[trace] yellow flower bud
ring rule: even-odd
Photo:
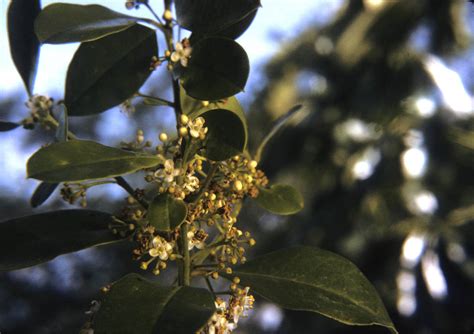
[[[168,50],[166,50],[165,53],[165,57],[170,57],[171,56],[171,52]]]
[[[181,137],[185,137],[188,133],[188,130],[184,127],[180,127],[179,130],[179,134]]]
[[[241,191],[243,187],[243,185],[241,181],[240,180],[236,180],[235,182],[234,180],[233,186],[234,190],[239,191]]]
[[[236,277],[233,278],[233,283],[238,284],[240,283],[240,278],[236,276]]]
[[[254,246],[256,243],[255,239],[251,238],[249,241],[249,245],[252,246]]]
[[[203,107],[207,107],[209,105],[209,101],[203,101],[201,102]]]
[[[218,272],[213,272],[211,275],[212,278],[216,280],[220,277],[219,276]]]
[[[163,15],[163,19],[167,21],[171,21],[173,19],[172,14],[172,12],[171,11],[167,9],[168,10],[165,10]]]
[[[254,169],[256,168],[258,164],[257,161],[253,160],[252,160],[248,162],[247,167],[250,169]]]
[[[189,121],[189,119],[187,115],[182,114],[180,117],[180,120],[181,124],[186,125]]]
[[[233,270],[232,272],[232,268],[228,267],[229,268],[225,268],[227,269],[225,270],[227,274],[232,274]]]
[[[168,137],[166,133],[162,132],[163,133],[160,133],[159,137],[160,141],[165,142],[168,140]]]

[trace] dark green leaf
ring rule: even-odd
[[[379,325],[389,328],[392,332],[397,333],[376,290],[354,264],[338,255],[327,251],[309,247],[295,247],[287,249],[276,251],[255,259],[234,269],[234,275],[239,277],[242,285],[248,286],[259,295],[287,309],[316,312],[343,323],[351,325]]]
[[[193,33],[190,38],[191,43],[194,44],[203,38],[211,36],[222,37],[229,38],[234,40],[241,36],[249,27],[255,18],[257,13],[257,9],[252,12],[243,18],[243,19],[220,31],[210,33],[206,35],[206,34]]]
[[[0,271],[8,271],[36,265],[50,260],[60,255],[102,244],[118,241],[108,228],[108,224],[112,222],[113,218],[110,214],[91,210],[62,210],[33,215],[10,220],[0,223]]]
[[[27,162],[27,171],[28,177],[50,182],[80,181],[92,179],[99,179],[117,176],[134,172],[141,169],[152,167],[161,162],[159,156],[139,154],[107,146],[91,141],[72,140],[66,142],[54,143],[37,151]]]
[[[304,201],[301,194],[293,187],[288,185],[277,184],[270,187],[270,189],[263,188],[259,188],[259,194],[256,200],[259,205],[265,209],[273,213],[281,215],[288,215],[296,213],[303,209],[304,205]]]
[[[55,136],[56,141],[60,142],[67,141],[68,137],[68,117],[67,108],[62,104],[61,103],[58,119],[58,126],[56,130],[56,134]]]
[[[36,73],[39,54],[39,42],[34,32],[34,21],[41,9],[41,5],[39,0],[11,0],[8,12],[8,33],[10,45],[10,50],[13,61],[24,83],[29,95],[32,94]]]
[[[178,200],[167,194],[160,194],[154,198],[149,208],[148,215],[148,219],[150,224],[160,231],[171,231],[175,229],[181,225],[184,221],[187,215],[187,207],[182,200]]]
[[[54,3],[44,8],[39,15],[35,22],[35,31],[41,43],[49,43],[54,44],[74,42],[81,42],[94,40],[126,29],[137,22],[137,18],[131,17],[111,10],[105,7],[97,5],[79,5],[64,3]]]
[[[202,0],[198,1],[190,0],[175,0],[175,4],[178,22],[181,26],[194,32],[204,33],[208,33],[220,31],[240,21],[253,12],[260,6],[260,0]]]
[[[123,333],[132,334],[156,333],[163,334],[187,334],[194,333],[206,324],[215,311],[214,301],[210,292],[204,289],[189,287],[162,287],[155,283],[147,280],[136,274],[129,274],[113,284],[110,290],[104,297],[100,308],[94,319],[94,333],[101,334]]]
[[[302,107],[302,105],[297,105],[293,107],[292,107],[289,111],[280,117],[275,121],[273,126],[271,130],[265,137],[260,144],[257,150],[255,155],[255,159],[256,161],[260,161],[263,152],[266,146],[269,142],[279,130],[283,128],[288,122]]]
[[[0,121],[0,132],[3,132],[10,131],[19,127],[22,124],[12,122],[8,122]]]
[[[150,67],[151,58],[157,55],[158,49],[156,35],[153,30],[140,25],[135,25],[125,30],[97,40],[83,43],[76,52],[68,68],[66,83],[65,102],[70,116],[81,116],[95,114],[102,112],[121,103],[135,94],[151,74]]]
[[[182,68],[181,79],[182,84],[188,95],[200,100],[217,100],[230,97],[244,90],[249,74],[249,62],[248,57],[244,49],[237,43],[230,39],[215,37],[211,37],[203,39],[193,46],[192,54],[187,67]]]
[[[218,161],[223,161],[243,152],[247,143],[247,132],[246,125],[236,113],[225,109],[214,109],[205,112],[199,116],[203,117],[205,120],[205,126],[209,129],[204,143],[205,149],[204,156],[211,160]]]
[[[35,208],[41,205],[47,200],[57,187],[60,184],[56,183],[41,182],[36,189],[33,194],[31,198],[30,203],[33,208]]]

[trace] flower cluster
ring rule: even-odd
[[[49,128],[49,126],[47,123],[47,118],[50,114],[54,103],[53,99],[47,96],[41,95],[32,95],[29,99],[25,104],[30,111],[30,116],[26,118],[21,122],[23,126],[28,129],[32,129],[35,123],[39,123]]]
[[[198,334],[227,334],[232,332],[237,326],[240,317],[246,317],[248,310],[252,309],[255,300],[253,296],[248,294],[249,288],[247,287],[243,289],[235,288],[232,295],[227,302],[220,298],[217,298],[215,302],[216,307],[216,311],[208,323]]]

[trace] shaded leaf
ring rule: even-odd
[[[184,286],[180,287],[163,287],[136,274],[129,274],[113,284],[110,290],[104,297],[99,310],[94,319],[94,333],[100,334],[113,333],[141,334],[145,333],[174,334],[185,334],[194,333],[206,324],[215,311],[214,301],[210,292],[204,289]]]
[[[67,141],[68,139],[69,126],[68,125],[68,116],[67,109],[62,103],[61,105],[58,118],[58,128],[57,126],[55,137],[56,141],[61,142]]]
[[[56,143],[50,145],[39,150],[31,156],[27,163],[27,177],[50,182],[80,181],[92,179],[99,179],[117,176],[134,172],[138,170],[155,166],[161,161],[158,156],[140,154],[102,145],[92,141],[71,140],[71,141]]]
[[[311,247],[295,247],[273,252],[250,261],[234,269],[234,275],[239,277],[242,285],[251,287],[253,291],[270,301],[288,309],[316,312],[335,320],[350,325],[378,325],[386,327],[396,334],[395,329],[376,290],[355,265],[337,254]]]
[[[279,130],[285,126],[292,117],[293,116],[302,108],[302,105],[296,105],[293,107],[287,112],[276,120],[271,130],[265,137],[260,144],[257,150],[255,155],[255,159],[256,161],[260,161],[263,152],[266,146],[269,142]]]
[[[259,188],[259,193],[256,199],[257,203],[262,207],[267,210],[273,213],[281,215],[288,215],[296,213],[303,209],[304,205],[304,201],[302,196],[296,189],[289,185],[275,184],[268,189],[266,188]]]
[[[95,40],[126,29],[137,22],[137,18],[131,17],[111,10],[105,7],[98,5],[79,5],[64,3],[54,3],[44,8],[36,19],[34,28],[40,42],[54,44],[74,42],[81,42]]]
[[[125,30],[108,36],[98,40],[82,43],[74,55],[68,69],[66,81],[65,103],[70,116],[81,116],[95,114],[102,112],[121,103],[135,94],[151,74],[150,67],[151,58],[158,53],[156,34],[153,30],[140,25],[135,25]]]
[[[8,33],[10,46],[10,50],[13,61],[24,83],[29,95],[33,94],[32,93],[36,74],[40,44],[34,32],[34,21],[41,9],[41,5],[39,0],[12,0],[8,9]]]
[[[8,122],[0,121],[0,132],[4,132],[13,130],[21,126],[21,124],[12,122]]]
[[[60,183],[55,183],[41,182],[35,190],[30,200],[30,205],[34,208],[35,208],[41,205],[47,200],[57,187]]]
[[[0,271],[8,271],[27,267],[43,263],[63,254],[102,244],[118,241],[108,228],[108,224],[114,220],[109,213],[89,210],[60,210],[13,219],[0,223]]]
[[[150,205],[148,213],[148,220],[150,224],[160,231],[172,231],[181,225],[184,221],[187,215],[187,207],[182,200],[179,200],[174,198],[168,194],[160,194],[154,198]]]
[[[181,69],[181,82],[188,95],[200,100],[217,100],[230,97],[244,90],[249,74],[249,59],[244,49],[237,43],[231,39],[216,37],[211,37],[203,39],[193,46],[192,54],[187,67]]]
[[[246,125],[236,113],[225,109],[214,109],[205,112],[199,116],[203,117],[205,120],[205,125],[208,129],[204,143],[205,151],[203,155],[211,160],[218,161],[223,161],[243,152],[247,143],[247,130]]]
[[[206,34],[193,33],[190,38],[190,41],[193,45],[203,38],[211,36],[222,37],[229,38],[234,40],[241,36],[249,27],[255,18],[258,10],[255,10],[249,14],[239,21],[219,31],[213,32]]]
[[[198,1],[188,0],[175,0],[175,4],[178,22],[181,26],[194,32],[207,33],[220,31],[240,21],[253,12],[260,6],[260,0],[229,0],[225,1],[219,0],[202,0]]]

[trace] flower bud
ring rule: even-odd
[[[159,134],[159,137],[160,141],[165,142],[168,140],[168,137],[166,133],[163,132]]]

